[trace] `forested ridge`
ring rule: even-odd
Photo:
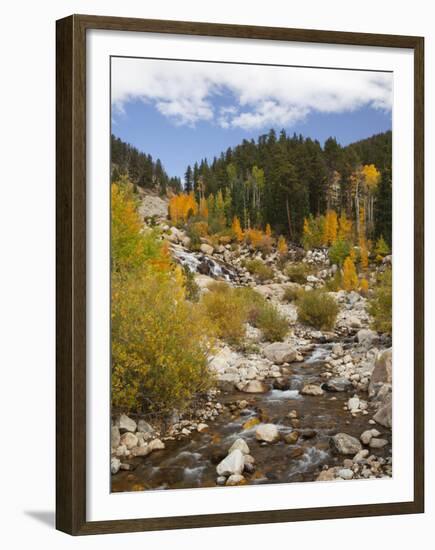
[[[245,140],[235,147],[229,148],[211,161],[204,159],[186,168],[183,188],[179,178],[169,178],[161,162],[112,136],[112,180],[116,181],[121,174],[126,174],[133,183],[146,189],[156,189],[161,193],[192,193],[197,203],[204,199],[211,203],[210,197],[223,201],[227,219],[238,218],[243,229],[264,228],[269,224],[276,234],[283,234],[293,242],[300,242],[304,232],[304,220],[321,216],[330,211],[343,214],[353,222],[356,231],[362,223],[365,229],[365,237],[374,240],[382,236],[391,245],[391,161],[392,139],[391,131],[379,134],[343,147],[331,136],[322,147],[318,141],[298,135],[288,136],[283,129],[278,136],[273,129],[267,134],[262,135],[256,140]]]

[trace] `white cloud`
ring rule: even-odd
[[[112,63],[112,100],[115,112],[123,112],[124,104],[134,99],[153,104],[160,113],[178,125],[194,126],[197,122],[206,121],[212,122],[224,128],[258,129],[278,125],[289,127],[314,112],[327,113],[340,113],[368,106],[376,109],[391,110],[393,74],[342,70],[259,66],[137,59],[113,58]],[[232,101],[230,105],[216,105],[220,97]]]

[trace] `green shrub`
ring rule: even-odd
[[[340,270],[337,270],[335,274],[329,279],[326,281],[325,285],[325,289],[330,292],[337,292],[342,289],[343,284],[341,272]]]
[[[298,310],[298,317],[301,322],[311,326],[319,330],[331,330],[334,328],[338,311],[338,306],[334,299],[322,290],[313,290],[302,293],[297,302]]]
[[[264,338],[268,341],[274,342],[275,341],[282,341],[289,331],[289,324],[287,319],[282,315],[279,312],[272,304],[266,302],[263,308],[259,312],[255,325],[255,326],[261,330]]]
[[[208,236],[208,226],[207,222],[201,221],[195,221],[194,222],[192,218],[186,228],[186,235],[190,238],[191,242],[190,246],[192,250],[198,250],[201,244],[201,238]]]
[[[211,321],[215,327],[217,336],[232,344],[238,345],[245,334],[246,310],[241,306],[241,302],[235,294],[232,288],[224,283],[214,283],[207,288],[211,291],[203,295],[202,302],[206,315]]]
[[[283,298],[283,301],[288,302],[292,302],[296,300],[300,296],[303,291],[303,289],[299,287],[291,286],[286,286],[284,290]]]
[[[372,326],[377,332],[392,334],[392,270],[388,269],[382,274],[378,276],[377,284],[374,288],[373,296],[369,301],[369,312],[372,316],[374,320]]]
[[[273,269],[262,261],[258,259],[252,259],[254,260],[249,260],[244,263],[244,265],[248,270],[258,281],[263,282],[267,280],[273,279],[274,275]]]
[[[196,282],[194,273],[186,266],[183,266],[184,278],[184,285],[186,293],[186,298],[192,302],[198,302],[200,295],[200,288]]]
[[[378,263],[381,263],[384,257],[388,255],[390,252],[388,245],[382,235],[377,241],[375,247],[374,254],[375,252],[375,258]]]
[[[299,263],[287,264],[284,270],[284,274],[293,282],[300,284],[305,284],[307,276],[312,273],[311,267],[307,264],[301,262]]]
[[[328,253],[331,263],[340,266],[342,266],[346,257],[350,254],[350,246],[348,242],[344,240],[339,239],[331,246]]]

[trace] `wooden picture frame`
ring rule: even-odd
[[[57,127],[56,150],[57,268],[57,322],[56,345],[57,350],[56,419],[56,528],[74,535],[237,525],[385,515],[423,513],[424,507],[424,246],[424,39],[420,37],[219,24],[73,15],[57,21],[56,43],[57,55],[56,105]],[[310,43],[352,45],[412,49],[414,58],[414,191],[415,195],[414,272],[415,281],[414,342],[414,435],[414,500],[407,502],[367,505],[338,506],[322,508],[264,511],[88,522],[86,518],[86,221],[86,32],[91,29],[98,29],[252,39],[306,42]]]

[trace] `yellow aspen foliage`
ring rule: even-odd
[[[362,166],[362,171],[364,178],[366,184],[370,191],[374,191],[379,183],[381,177],[381,173],[379,172],[374,164],[366,165]]]
[[[338,220],[338,240],[351,241],[352,237],[352,222],[350,218],[349,220],[343,211]]]
[[[362,295],[365,296],[368,294],[369,286],[369,284],[366,278],[363,278],[362,280],[361,278],[359,290]]]
[[[195,199],[193,192],[188,194],[184,193],[171,196],[169,203],[169,215],[171,219],[174,223],[186,222],[189,217],[196,214],[198,210],[198,206]]]
[[[233,219],[232,226],[232,230],[237,241],[240,242],[243,240],[243,230],[242,230],[239,218],[235,216]]]
[[[309,221],[307,218],[304,218],[303,231],[304,236],[309,237],[311,236],[311,229]]]
[[[262,231],[258,229],[248,229],[245,233],[245,240],[255,248],[259,248],[262,244],[264,235]]]
[[[272,233],[271,227],[269,223],[266,226],[265,233],[267,237],[271,237]]]
[[[323,239],[325,244],[330,245],[334,244],[337,239],[338,229],[338,221],[336,212],[333,210],[328,210],[326,214],[325,219]]]
[[[343,266],[343,288],[348,291],[357,290],[359,285],[358,278],[354,262],[349,255],[345,260]]]
[[[288,248],[287,243],[284,237],[285,236],[280,235],[277,245],[277,249],[279,256],[283,257],[287,255],[288,251]]]
[[[360,239],[365,239],[366,235],[366,216],[365,209],[364,207],[360,207],[359,214],[359,235]]]
[[[369,264],[369,253],[367,243],[365,239],[360,239],[360,265],[362,269],[367,269]]]

